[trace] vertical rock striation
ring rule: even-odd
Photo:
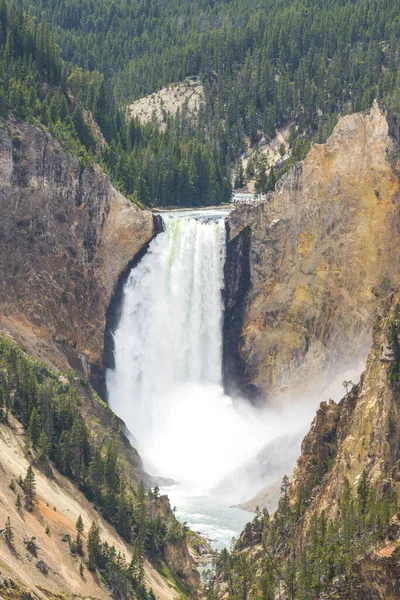
[[[264,590],[265,565],[273,564],[279,575],[283,589],[282,598],[308,598],[309,594],[320,600],[397,600],[400,596],[400,521],[396,503],[389,509],[388,498],[400,497],[400,355],[398,351],[400,336],[400,296],[398,292],[387,296],[381,307],[382,315],[376,321],[373,328],[373,343],[360,383],[351,389],[337,405],[332,399],[321,404],[304,440],[287,496],[282,493],[277,511],[271,520],[258,517],[246,526],[233,550],[233,559],[250,560],[256,575],[251,583],[249,597],[259,597],[256,593]],[[226,570],[217,571],[216,586],[217,598],[227,598]],[[358,506],[363,494],[362,481],[367,482],[364,500],[369,507],[362,518],[362,501]],[[321,565],[321,579],[316,586],[312,578]],[[331,553],[332,544],[336,544],[337,562]],[[292,572],[294,564],[297,575],[292,579],[287,576]],[[306,582],[301,580],[300,573],[306,574]],[[314,549],[320,543],[321,555]],[[280,585],[276,578],[277,596]],[[380,519],[382,530],[377,534]],[[325,535],[320,519],[325,523]],[[346,559],[345,566],[338,564]]]
[[[250,240],[251,232],[250,228],[244,228],[227,246],[227,252],[224,270],[224,293],[225,299],[223,333],[223,377],[224,387],[228,394],[233,395],[239,391],[243,380],[246,366],[240,353],[237,341],[240,340],[243,317],[246,308],[245,304],[250,285]],[[251,389],[247,389],[247,395],[251,398]],[[229,238],[229,223],[226,230]]]
[[[313,503],[303,522],[303,527],[306,528],[313,512],[324,510],[328,518],[334,518],[337,513],[345,479],[355,488],[363,471],[367,473],[369,480],[374,486],[378,486],[384,479],[393,477],[395,482],[399,481],[398,473],[400,457],[400,391],[399,384],[391,380],[391,369],[396,363],[396,356],[387,354],[388,342],[392,337],[392,326],[396,304],[393,296],[387,299],[383,317],[378,320],[374,327],[372,348],[369,354],[365,370],[358,385],[353,387],[338,404],[332,401],[322,403],[307,435],[303,441],[301,455],[297,462],[292,481],[292,497],[296,494],[302,485],[310,479],[310,474],[314,464],[318,464],[320,471],[320,483],[313,491]]]
[[[376,102],[368,112],[342,117],[327,142],[322,145],[314,145],[305,160],[291,169],[278,184],[275,193],[256,205],[238,206],[229,217],[229,246],[233,249],[244,228],[250,228],[249,268],[250,282],[245,298],[240,301],[229,296],[239,287],[231,281],[227,290],[227,306],[233,306],[233,315],[228,313],[230,320],[236,320],[234,335],[226,336],[227,362],[238,362],[237,355],[244,366],[240,386],[245,393],[248,389],[263,396],[271,396],[309,392],[311,381],[314,391],[321,391],[325,383],[335,372],[366,358],[371,341],[371,333],[377,299],[398,286],[400,277],[399,161],[395,144],[389,135],[387,118],[383,109]],[[228,249],[228,272],[235,272],[236,253]]]
[[[66,154],[59,143],[49,133],[28,124],[10,120],[0,130],[0,321],[3,328],[12,332],[17,340],[43,359],[47,358],[64,369],[67,362],[91,378],[97,389],[101,389],[104,365],[103,353],[106,312],[120,275],[154,235],[153,215],[149,212],[138,210],[111,185],[107,176],[95,167],[83,169],[77,159]]]

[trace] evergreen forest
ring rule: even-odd
[[[274,137],[276,128],[290,124],[291,157],[270,173],[267,165],[256,161],[251,176],[258,176],[260,193],[272,189],[277,178],[294,162],[304,157],[311,143],[325,141],[340,115],[369,108],[375,98],[382,100],[391,108],[393,133],[397,134],[400,111],[400,17],[396,4],[388,0],[250,0],[184,2],[180,0],[107,1],[39,0],[32,5],[28,0],[8,4],[0,0],[0,109],[3,116],[11,108],[18,117],[36,119],[51,129],[70,151],[80,156],[86,165],[92,160],[99,162],[120,189],[140,206],[194,206],[218,204],[230,200],[232,175],[240,154],[247,148],[255,147],[262,136]],[[153,124],[143,125],[127,119],[125,106],[133,100],[192,75],[200,77],[205,89],[205,102],[196,118],[184,109],[168,121],[166,130],[161,132]],[[106,142],[100,144],[89,123],[86,110],[90,111],[101,130]]]
[[[216,567],[216,576],[210,583],[208,590],[208,600],[219,597],[218,592],[225,591],[228,600],[243,598],[256,598],[262,600],[275,600],[277,592],[292,600],[316,600],[320,598],[352,598],[352,588],[355,579],[354,568],[357,558],[364,555],[388,536],[390,520],[397,511],[397,495],[391,485],[383,486],[378,490],[372,486],[364,470],[354,493],[346,478],[343,492],[339,500],[337,516],[334,520],[327,518],[324,511],[314,513],[311,518],[302,545],[297,538],[299,525],[310,502],[309,491],[304,487],[297,495],[294,502],[289,502],[289,483],[285,476],[281,487],[282,494],[278,509],[271,517],[266,508],[258,512],[253,521],[246,526],[231,552],[225,549],[218,556]],[[340,586],[336,593],[330,587],[335,580]]]
[[[392,110],[393,132],[397,132],[400,109],[400,17],[395,3],[385,0],[297,0],[207,1],[195,2],[147,0],[135,2],[59,0],[39,0],[32,5],[26,0],[7,6],[6,0],[0,0],[0,54],[1,78],[0,109],[3,116],[11,108],[18,117],[37,119],[52,130],[68,149],[87,163],[95,159],[110,175],[117,186],[137,204],[149,206],[194,206],[218,204],[230,200],[232,171],[240,154],[263,136],[274,137],[276,128],[290,124],[291,157],[267,177],[268,165],[255,161],[254,171],[259,181],[258,191],[264,192],[273,188],[276,180],[294,161],[302,159],[313,141],[323,142],[330,133],[339,115],[367,109],[375,98],[384,100]],[[126,119],[125,105],[170,83],[198,75],[205,88],[205,102],[196,118],[184,109],[168,121],[166,131],[161,132],[153,124],[143,125]],[[90,111],[105,137],[105,144],[98,143],[84,111]]]

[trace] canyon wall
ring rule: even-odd
[[[330,400],[321,404],[304,440],[289,489],[282,487],[278,509],[273,517],[261,512],[246,526],[234,548],[232,561],[250,561],[253,570],[247,588],[249,598],[256,598],[263,590],[266,570],[273,564],[276,574],[276,594],[284,598],[309,598],[347,600],[397,600],[400,596],[400,524],[398,506],[400,482],[400,296],[398,291],[388,295],[382,303],[381,314],[373,325],[372,346],[360,382],[346,393],[339,403]],[[218,598],[228,598],[229,580],[224,569],[218,568],[214,591]],[[362,502],[365,502],[365,529],[361,535]],[[312,583],[315,566],[321,577],[317,586]],[[321,554],[312,554],[316,543],[320,544]],[[331,544],[335,544],[335,556],[329,555]],[[346,549],[346,539],[352,539],[349,553]],[[345,557],[347,562],[345,568],[339,564]],[[299,572],[307,574],[303,584]],[[378,520],[383,528],[377,535]],[[393,506],[389,509],[388,498],[392,498]]]
[[[104,395],[104,367],[111,362],[111,332],[117,321],[124,279],[132,266],[140,259],[160,225],[150,211],[139,210],[112,186],[107,176],[96,166],[83,167],[75,157],[69,156],[48,132],[24,122],[9,119],[0,130],[0,334],[6,334],[36,358],[52,365],[51,376],[58,386],[73,386],[82,420],[86,424],[92,444],[104,454],[107,440],[114,439],[125,490],[133,490],[141,480],[147,488],[154,483],[144,469],[140,456],[127,437],[123,423],[87,384],[86,378]],[[0,401],[1,528],[10,516],[14,535],[13,543],[6,544],[3,535],[0,546],[0,597],[27,598],[65,597],[70,594],[106,600],[116,596],[110,584],[107,588],[104,578],[88,570],[86,543],[91,521],[99,525],[102,539],[113,545],[130,560],[134,550],[103,517],[105,511],[89,502],[73,479],[62,476],[47,456],[40,459],[21,423],[10,413],[5,419],[3,415],[4,404]],[[183,580],[192,598],[196,597],[200,579],[185,540],[167,542],[162,557],[167,566],[161,574],[147,557],[144,563],[145,586],[162,600],[174,600],[182,597],[179,587]],[[16,506],[16,480],[25,474],[29,464],[33,465],[36,475],[36,502],[32,513]],[[75,522],[80,514],[83,519],[85,556],[72,555],[68,541],[76,536]],[[162,506],[162,521],[167,529],[175,518],[166,496],[153,501]],[[37,556],[32,557],[26,549],[26,541],[31,538],[37,542]],[[12,381],[12,377],[0,364],[1,381]],[[52,403],[60,403],[59,411],[64,397],[53,396]],[[82,377],[67,371],[71,367],[78,371]],[[32,362],[34,372],[42,367]],[[32,384],[32,396],[38,393]]]
[[[69,365],[81,371],[102,392],[104,364],[103,352],[107,310],[121,275],[154,235],[153,215],[148,211],[138,210],[111,185],[107,176],[96,167],[83,168],[75,157],[69,156],[49,133],[31,125],[10,120],[0,130],[0,215],[0,325],[37,356],[65,369]]]
[[[397,378],[392,375],[398,371],[400,354],[392,349],[399,341],[398,333],[400,304],[396,303],[396,295],[392,294],[385,302],[384,316],[378,319],[374,326],[372,347],[360,383],[352,388],[338,404],[333,401],[323,402],[319,408],[308,433],[302,442],[302,450],[293,475],[290,497],[294,498],[304,484],[312,478],[313,465],[318,465],[319,471],[317,486],[312,490],[313,501],[302,522],[302,529],[306,529],[314,512],[325,511],[327,518],[334,519],[339,511],[339,501],[343,492],[344,483],[346,478],[355,489],[359,481],[361,474],[365,471],[371,484],[377,488],[386,479],[392,479],[396,489],[399,483],[400,437],[400,389]]]
[[[225,336],[225,353],[231,363],[241,365],[242,375],[236,383],[241,392],[262,398],[322,391],[326,382],[337,372],[343,371],[366,358],[371,342],[371,334],[375,311],[384,297],[400,283],[399,157],[396,146],[390,136],[385,110],[375,102],[370,111],[341,118],[327,142],[322,145],[314,145],[304,161],[294,166],[277,185],[274,193],[255,205],[241,205],[230,214],[227,271],[230,275],[227,304],[232,305],[231,297],[242,284],[236,264],[237,237],[247,230],[250,237],[250,248],[242,270],[247,278],[246,260],[248,264],[250,281],[245,298],[237,309],[228,312],[229,319],[235,322],[235,338]],[[234,370],[225,369],[225,382],[235,383]]]
[[[356,496],[361,477],[365,473],[371,486],[375,489],[379,500],[389,488],[399,494],[400,429],[399,424],[400,391],[397,375],[399,368],[399,293],[388,296],[382,309],[383,316],[377,319],[373,329],[373,343],[361,381],[337,404],[332,401],[322,403],[307,435],[302,444],[302,450],[295,469],[289,494],[290,502],[293,507],[298,495],[306,490],[310,496],[309,505],[297,526],[297,535],[299,542],[304,539],[313,515],[324,513],[328,520],[337,518],[340,512],[340,501],[343,496],[346,480],[350,485],[351,492]],[[352,599],[357,600],[368,600],[376,598],[395,600],[400,596],[400,565],[396,551],[399,545],[400,535],[399,512],[390,520],[386,538],[363,552],[355,552],[352,579]],[[320,596],[321,600],[334,597],[340,599],[348,597],[346,578],[340,577],[333,580],[328,590]]]

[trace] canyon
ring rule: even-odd
[[[304,161],[291,168],[265,200],[232,208],[226,220],[227,247],[224,270],[223,379],[225,393],[246,397],[250,404],[260,407],[321,399],[334,378],[351,367],[356,368],[369,356],[362,380],[338,403],[325,398],[303,443],[288,498],[293,505],[300,489],[310,478],[310,465],[321,464],[321,471],[312,491],[312,500],[295,534],[300,541],[314,514],[323,510],[334,520],[345,477],[354,489],[365,469],[377,488],[388,478],[396,488],[399,453],[397,439],[398,390],[390,380],[390,370],[398,359],[390,342],[400,277],[399,195],[400,153],[390,133],[390,119],[385,107],[375,102],[370,110],[341,118],[325,145],[314,144]],[[62,372],[73,371],[107,400],[105,372],[114,366],[114,334],[120,319],[123,290],[133,267],[137,266],[162,228],[159,220],[150,210],[140,210],[111,185],[106,175],[95,165],[82,166],[44,129],[10,118],[0,129],[0,331],[41,361]],[[355,598],[372,598],[378,587],[382,598],[394,599],[398,592],[385,585],[385,573],[398,573],[394,552],[398,538],[397,521],[393,518],[392,537],[357,565],[361,592]],[[132,481],[151,483],[137,453],[131,446],[121,421],[120,445],[131,467]],[[87,414],[95,414],[98,429],[108,429],[112,412],[94,393],[81,396]],[[15,476],[26,458],[3,424],[0,441],[19,457],[20,464],[6,464],[7,477]],[[180,549],[179,559],[194,590],[200,585],[188,549]],[[157,586],[162,600],[178,597],[148,564],[147,579]],[[241,549],[259,556],[260,546],[243,539]],[[80,594],[94,594],[94,587],[76,590]],[[109,534],[120,547],[128,550],[113,532]],[[56,484],[65,489],[71,485],[61,479]],[[21,574],[25,586],[29,575],[27,571]],[[11,492],[3,490],[10,505]],[[222,584],[220,598],[227,591]],[[105,533],[111,526],[102,524]]]
[[[369,348],[376,300],[399,284],[398,185],[399,160],[384,109],[376,103],[368,112],[342,117],[326,144],[314,145],[305,160],[289,170],[266,201],[234,207],[228,218],[228,241],[225,271],[225,311],[224,362],[226,390],[237,388],[244,394],[265,398],[303,393],[311,378],[319,392],[337,369],[357,359],[365,360]],[[4,275],[0,284],[0,309],[2,325],[44,358],[49,357],[60,366],[78,368],[104,393],[104,369],[112,360],[104,354],[108,318],[111,330],[117,319],[112,301],[132,265],[158,231],[152,212],[138,209],[121,195],[97,167],[82,168],[77,159],[66,154],[56,140],[40,128],[10,120],[0,131],[1,270]]]

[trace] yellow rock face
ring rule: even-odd
[[[359,358],[365,359],[369,349],[374,312],[381,298],[400,284],[399,185],[396,154],[384,111],[375,103],[369,112],[342,117],[326,144],[313,146],[303,163],[292,168],[279,184],[273,196],[253,207],[240,207],[231,214],[231,240],[247,225],[251,230],[250,271],[251,282],[240,338],[240,353],[245,364],[245,385],[252,385],[271,398],[283,393],[291,394],[323,389],[324,383],[334,372],[355,364]]]
[[[291,499],[293,503],[301,486],[308,481],[313,464],[317,464],[327,473],[320,479],[317,493],[313,493],[313,500],[303,519],[302,530],[305,531],[313,514],[324,510],[328,519],[334,519],[339,509],[339,503],[346,479],[355,492],[363,470],[367,473],[370,482],[377,490],[382,481],[391,477],[394,490],[399,491],[398,465],[400,412],[399,407],[399,386],[390,382],[390,369],[395,359],[387,354],[393,310],[400,297],[398,293],[385,301],[384,316],[378,320],[374,328],[373,343],[361,381],[337,404],[332,401],[322,403],[307,435],[302,444],[302,452],[297,462],[292,481]]]

